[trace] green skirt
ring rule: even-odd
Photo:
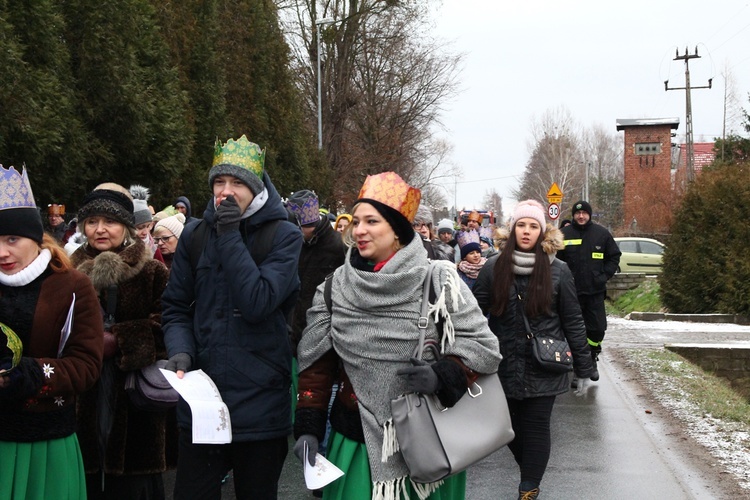
[[[86,499],[86,488],[84,468],[78,440],[76,434],[64,438],[35,442],[14,442],[0,441],[0,499],[57,500]]]
[[[372,483],[368,458],[365,444],[351,440],[332,430],[329,438],[327,458],[346,474],[325,487],[323,493],[323,500],[371,500],[372,492]],[[462,472],[444,480],[443,484],[429,496],[429,500],[461,500],[465,499],[466,481],[466,472]],[[407,482],[407,489],[411,500],[419,500],[410,482]]]

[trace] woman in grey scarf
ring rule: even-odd
[[[431,282],[437,299],[430,307],[430,317],[439,319],[441,330],[430,320],[426,336],[441,345],[443,359],[431,364],[410,359],[419,339],[418,322],[423,284],[430,263],[420,237],[416,237],[412,224],[419,203],[420,191],[409,186],[395,173],[388,172],[367,178],[352,213],[353,221],[343,236],[350,247],[344,264],[332,276],[330,309],[326,303],[323,284],[318,287],[298,349],[300,375],[295,425],[295,452],[301,460],[307,444],[311,464],[324,434],[331,388],[336,381],[340,385],[330,416],[332,431],[328,445],[328,458],[346,473],[324,489],[323,499],[384,499],[415,498],[460,499],[465,497],[465,472],[432,484],[413,483],[400,453],[391,418],[390,401],[408,391],[436,394],[444,406],[453,406],[479,374],[494,373],[501,359],[497,342],[468,287],[459,278],[451,261],[437,261]]]

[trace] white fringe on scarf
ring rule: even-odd
[[[383,442],[381,452],[381,462],[386,463],[390,457],[400,450],[400,447],[397,438],[392,417],[383,423]]]
[[[455,311],[459,303],[459,301],[465,305],[466,301],[460,293],[459,277],[454,267],[447,272],[447,278],[445,284],[442,288],[434,304],[429,304],[428,314],[434,316],[433,321],[437,324],[442,316],[443,322],[443,337],[441,340],[441,351],[445,351],[445,344],[447,339],[449,345],[453,345],[455,338],[455,330],[447,306],[446,297],[446,293],[449,293]]]
[[[417,495],[420,500],[425,500],[443,484],[443,480],[432,483],[416,483],[406,476],[387,481],[373,483],[372,500],[410,500],[406,481],[408,479]]]

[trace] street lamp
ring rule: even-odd
[[[317,57],[317,108],[318,130],[318,146],[319,150],[322,150],[323,141],[322,134],[322,117],[321,80],[320,57],[320,29],[321,25],[334,23],[336,21],[332,18],[322,18],[315,21],[316,27]]]

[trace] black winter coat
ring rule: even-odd
[[[610,232],[602,226],[590,221],[583,226],[574,223],[562,229],[565,247],[557,253],[557,258],[567,263],[574,277],[578,295],[593,295],[606,292],[606,282],[616,273],[620,260],[621,252]]]
[[[503,358],[498,371],[506,396],[511,399],[520,399],[561,394],[569,390],[569,374],[550,372],[543,369],[534,361],[522,314],[523,303],[518,299],[518,290],[512,290],[507,307],[501,316],[489,315],[489,326],[498,338]],[[579,378],[589,378],[594,371],[580,307],[577,297],[572,275],[566,264],[555,258],[551,264],[553,291],[551,314],[528,318],[533,334],[568,341],[574,359],[574,371]],[[482,311],[487,314],[492,304],[493,272],[499,256],[493,256],[482,268],[473,289],[474,294]],[[525,291],[530,277],[516,275],[516,287]]]

